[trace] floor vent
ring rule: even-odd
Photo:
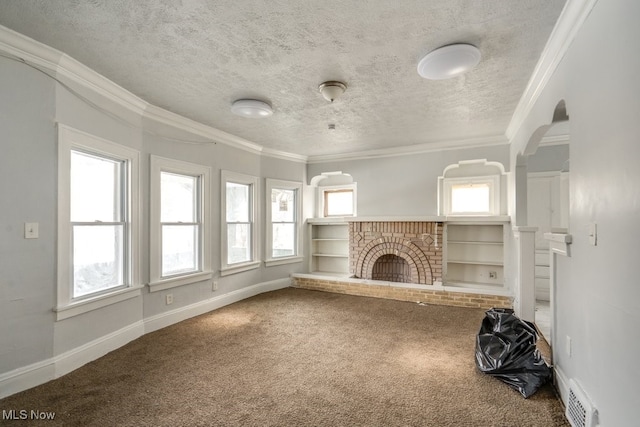
[[[572,427],[596,427],[596,411],[584,392],[574,380],[570,380],[569,385],[569,391],[565,415],[569,421]]]

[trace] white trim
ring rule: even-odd
[[[139,195],[140,181],[140,155],[139,151],[58,123],[58,216],[57,268],[57,299],[55,311],[59,320],[73,316],[140,295],[140,201]],[[74,301],[72,297],[71,282],[71,263],[70,220],[70,162],[72,149],[81,149],[126,161],[128,170],[127,194],[128,200],[129,244],[128,251],[129,283],[126,289],[117,289]],[[128,292],[137,290],[137,294],[128,296]]]
[[[568,0],[548,40],[524,92],[513,114],[505,133],[509,142],[513,139],[529,115],[548,82],[566,53],[578,31],[584,23],[598,0]]]
[[[213,271],[208,270],[185,275],[181,275],[164,279],[162,279],[148,283],[150,293],[151,292],[155,292],[198,282],[209,280],[213,278]]]
[[[544,233],[544,238],[549,242],[550,252],[569,257],[571,256],[570,246],[572,242],[572,235],[567,233]]]
[[[290,257],[287,257],[271,259],[267,259],[264,261],[266,267],[269,267],[281,265],[297,263],[301,262],[305,259],[304,258],[303,256],[294,256]]]
[[[420,144],[372,150],[350,153],[310,156],[306,159],[308,164],[314,164],[339,161],[359,160],[403,156],[409,156],[423,153],[436,152],[440,152],[446,150],[450,150],[507,145],[510,141],[503,135],[494,135],[492,136],[483,136],[450,140],[441,140]]]
[[[319,218],[345,218],[345,219],[357,216],[357,183],[354,182],[350,184],[320,186],[316,187],[316,203],[317,209],[316,216]],[[324,212],[325,208],[324,204],[325,196],[325,192],[330,192],[337,190],[352,190],[352,215],[328,216],[325,217]]]
[[[60,305],[54,308],[54,312],[56,312],[56,320],[58,321],[62,320],[117,303],[141,296],[143,286],[138,285],[112,291],[107,294],[94,296],[89,298],[83,299],[63,305]]]
[[[167,312],[162,313],[139,321],[56,356],[0,374],[0,399],[28,389],[60,377],[146,334],[185,320],[262,293],[268,292],[290,287],[291,283],[290,277],[257,284],[221,295]]]
[[[256,268],[260,265],[259,256],[259,243],[260,227],[258,219],[260,218],[260,206],[259,202],[260,186],[260,179],[254,176],[225,170],[221,170],[221,197],[220,201],[221,211],[220,217],[221,233],[221,275],[227,275]],[[251,259],[245,262],[233,264],[228,264],[228,252],[226,210],[226,184],[229,182],[250,186],[249,203],[249,222],[251,225]]]
[[[562,135],[543,136],[539,143],[537,147],[547,146],[551,146],[566,145],[570,144],[570,137],[567,133]]]
[[[253,261],[242,263],[234,264],[231,266],[222,267],[220,270],[220,276],[226,276],[255,269],[260,266],[261,262],[256,260],[257,261]]]
[[[263,293],[290,287],[291,283],[291,278],[285,278],[256,284],[202,301],[182,307],[144,319],[144,333],[152,332],[179,322],[211,311],[225,306],[254,296]]]
[[[566,375],[564,373],[557,365],[554,365],[555,381],[556,388],[560,395],[562,401],[564,405],[566,405],[569,392],[569,382]]]
[[[188,162],[151,155],[150,160],[150,245],[149,249],[150,255],[150,278],[149,287],[151,292],[184,285],[212,278],[212,239],[210,230],[211,226],[212,210],[211,190],[212,168]],[[199,190],[201,230],[199,234],[200,240],[199,271],[186,274],[167,277],[161,277],[161,259],[162,255],[161,242],[161,220],[160,216],[161,206],[161,197],[160,176],[161,172],[167,172],[199,178],[200,186]]]
[[[144,332],[144,325],[141,320],[133,324],[99,338],[54,357],[6,372],[0,375],[0,399],[60,377],[120,347],[141,336]]]
[[[443,208],[442,214],[446,216],[474,216],[485,215],[492,216],[500,214],[500,200],[501,196],[500,183],[500,175],[489,175],[487,176],[478,176],[443,178],[442,182],[443,190],[442,204]],[[489,211],[452,212],[453,198],[453,187],[457,185],[484,185],[488,183],[489,191]]]
[[[289,181],[266,178],[265,193],[265,231],[266,237],[265,246],[265,265],[268,266],[280,265],[288,263],[301,262],[297,259],[302,257],[303,250],[302,239],[302,228],[303,218],[302,214],[303,198],[303,186],[301,182]],[[295,192],[295,229],[296,237],[294,255],[272,258],[273,248],[273,237],[272,235],[273,229],[271,205],[271,190],[278,189],[291,190]]]
[[[60,377],[118,348],[138,338],[144,334],[144,325],[142,321],[138,321],[132,324],[75,348],[54,357],[56,378]]]

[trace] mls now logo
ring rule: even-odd
[[[55,412],[48,412],[33,410],[17,410],[14,409],[10,410],[2,410],[2,420],[53,420],[55,417]]]

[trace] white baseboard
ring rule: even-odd
[[[144,320],[144,333],[152,332],[182,321],[211,311],[256,295],[267,292],[285,288],[291,286],[291,278],[285,278],[261,283],[244,288],[224,294],[180,308],[149,317]]]
[[[140,321],[92,341],[54,357],[23,367],[14,370],[0,375],[0,399],[16,393],[39,385],[62,376],[118,348],[139,337],[143,334],[144,327],[143,322]]]
[[[559,391],[562,402],[566,405],[569,392],[569,383],[568,379],[562,370],[556,365],[554,366],[555,376],[555,384],[558,391]]]
[[[225,306],[262,293],[285,288],[291,286],[291,278],[285,278],[261,283],[214,297],[210,299],[151,317],[135,323],[54,357],[4,373],[0,375],[0,399],[60,377],[112,351],[145,334],[187,319]]]

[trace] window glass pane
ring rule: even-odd
[[[125,285],[124,250],[124,242],[123,237],[124,225],[91,225],[89,226],[73,226],[73,297],[77,297],[119,286]]]
[[[250,224],[246,223],[242,224],[227,224],[227,239],[228,244],[227,253],[227,264],[232,264],[251,260],[250,231],[251,233]]]
[[[198,253],[197,246],[198,226],[192,225],[166,225],[162,227],[162,277],[192,271],[196,271],[198,267]]]
[[[490,212],[490,184],[486,183],[479,183],[477,184],[460,184],[452,186],[451,195],[451,212],[455,213],[482,212]]]
[[[273,188],[271,192],[271,210],[272,222],[295,222],[295,210],[296,212],[295,200],[296,190],[277,189]]]
[[[161,222],[197,222],[196,209],[197,211],[197,189],[198,179],[197,177],[174,174],[173,173],[161,172]]]
[[[226,182],[226,222],[249,222],[249,195],[250,185],[239,184],[230,182]]]
[[[350,215],[353,215],[353,190],[347,190],[345,191],[329,191],[325,192],[325,210],[327,216]]]
[[[70,176],[71,180],[70,197],[70,214],[72,222],[92,222],[96,221],[109,222],[121,222],[122,205],[121,186],[121,174],[123,162],[99,157],[76,151],[71,151],[71,167]]]
[[[295,255],[295,240],[296,236],[295,229],[295,223],[274,223],[272,226],[272,234],[273,242],[272,257],[275,258]]]

